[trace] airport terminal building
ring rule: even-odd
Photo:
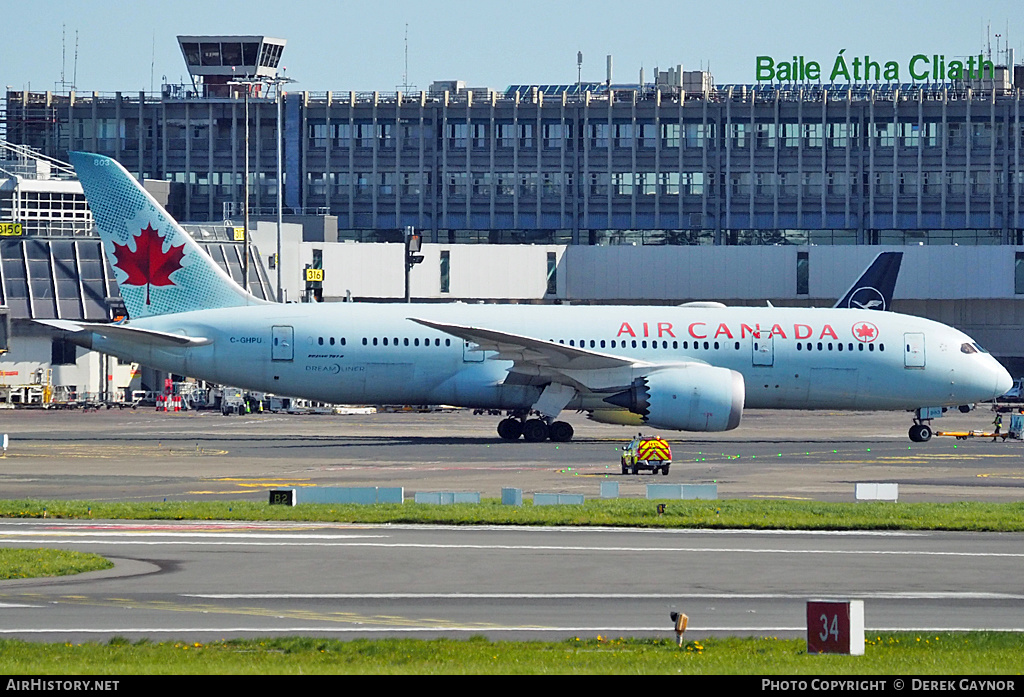
[[[140,178],[169,181],[168,209],[183,222],[240,221],[247,170],[252,214],[276,213],[279,150],[285,214],[308,225],[286,274],[290,300],[307,293],[299,274],[305,265],[323,268],[322,299],[402,299],[402,230],[410,225],[423,235],[425,262],[412,271],[412,296],[424,300],[670,303],[698,300],[814,305],[829,304],[879,250],[897,248],[906,251],[894,309],[950,323],[972,334],[1020,374],[1024,369],[1024,206],[1024,113],[1024,69],[1011,58],[975,79],[947,82],[798,82],[716,85],[709,73],[674,68],[633,84],[593,83],[472,88],[459,81],[438,81],[422,92],[287,92],[273,80],[285,44],[280,38],[178,37],[193,84],[164,86],[160,93],[6,92],[6,139],[61,160],[74,149],[111,155]]]

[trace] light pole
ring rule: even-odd
[[[242,267],[243,287],[248,293],[249,247],[249,148],[249,94],[253,85],[262,83],[262,79],[250,77],[244,77],[229,81],[227,85],[243,86],[245,91],[244,106],[244,189],[243,204],[244,208],[243,217],[243,262]]]
[[[284,302],[283,296],[281,274],[282,231],[283,217],[283,174],[282,133],[282,112],[283,96],[281,92],[281,85],[294,82],[296,80],[283,76],[276,75],[272,78],[268,77],[263,80],[267,83],[275,86],[275,98],[277,102],[277,125],[276,129],[277,141],[277,227],[276,233],[277,253],[276,296],[278,302]]]

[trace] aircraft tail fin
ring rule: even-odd
[[[129,318],[135,318],[213,308],[234,307],[266,303],[249,293],[233,280],[120,164],[111,158],[91,153],[73,152],[68,154],[81,182],[109,261],[114,270]]]
[[[881,252],[872,263],[834,306],[839,308],[890,310],[894,291],[901,263],[903,252]]]

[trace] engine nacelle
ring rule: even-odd
[[[722,431],[734,429],[739,425],[745,400],[745,386],[742,374],[729,369],[699,364],[688,365],[658,370],[635,380],[630,388],[605,399],[608,403],[625,408],[642,417],[644,423],[657,428],[691,431]]]

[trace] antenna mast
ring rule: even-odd
[[[408,23],[405,24],[404,47],[404,66],[403,83],[395,88],[405,94],[412,92],[416,90],[416,85],[409,85],[408,70]]]

